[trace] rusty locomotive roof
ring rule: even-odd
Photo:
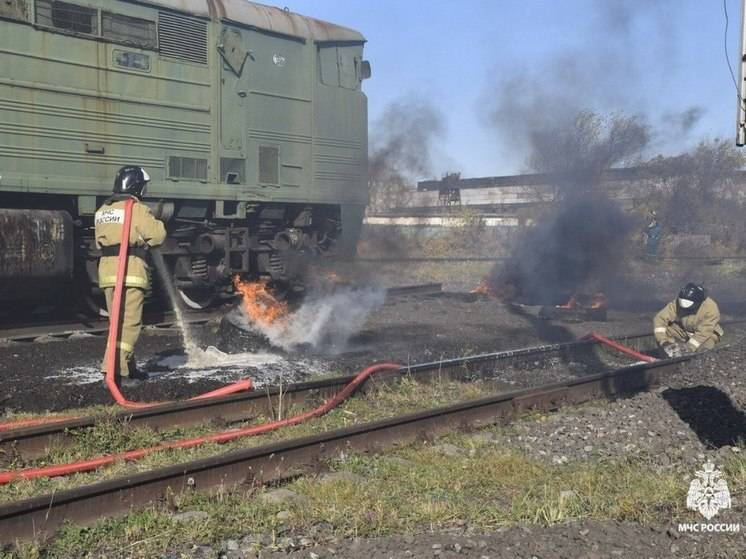
[[[291,11],[243,0],[140,0],[146,3],[193,14],[197,16],[230,21],[275,33],[307,39],[319,42],[336,41],[365,42],[364,36],[357,31],[331,23],[300,15]]]

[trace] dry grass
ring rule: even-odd
[[[191,494],[176,501],[177,509],[207,512],[207,520],[194,523],[175,523],[172,512],[157,506],[121,519],[105,520],[90,528],[67,527],[48,547],[25,546],[17,557],[70,557],[83,548],[91,556],[118,557],[116,550],[125,549],[128,557],[151,557],[184,546],[185,542],[208,544],[248,534],[277,534],[280,530],[303,534],[320,522],[328,523],[337,537],[376,536],[468,525],[479,530],[520,522],[544,525],[576,519],[632,521],[647,524],[688,518],[694,513],[684,510],[686,487],[681,471],[661,473],[643,460],[602,463],[589,462],[560,465],[543,464],[470,435],[455,435],[446,439],[463,450],[457,458],[444,455],[437,446],[421,442],[394,454],[372,456],[346,456],[329,467],[361,476],[361,482],[353,478],[320,483],[313,478],[301,478],[286,486],[304,498],[285,504],[267,504],[255,497],[261,488],[208,496]],[[727,464],[726,470],[733,493],[746,490],[746,458],[738,457]],[[287,521],[276,518],[281,509],[290,512]]]

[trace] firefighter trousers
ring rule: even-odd
[[[122,301],[120,309],[120,332],[117,346],[118,356],[116,374],[126,378],[136,367],[134,353],[135,346],[140,335],[142,324],[142,317],[145,294],[145,290],[137,287],[125,287],[123,290]],[[111,317],[111,312],[114,288],[105,288],[106,305]],[[109,349],[108,347],[102,366],[102,371],[106,372],[106,362]]]
[[[665,334],[666,338],[664,341],[668,342],[687,343],[690,337],[690,333],[688,332],[678,324],[672,323],[667,326]],[[712,349],[719,342],[720,338],[716,333],[714,333],[702,343],[699,348],[701,350],[705,350]]]

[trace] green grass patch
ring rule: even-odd
[[[239,538],[246,534],[308,533],[319,522],[329,523],[336,537],[364,537],[442,529],[466,524],[477,529],[490,529],[519,522],[544,525],[579,519],[630,521],[644,524],[669,523],[672,518],[687,519],[694,513],[685,509],[688,471],[660,471],[643,459],[614,462],[586,462],[551,466],[468,435],[454,435],[445,439],[463,449],[463,455],[450,458],[439,451],[437,444],[418,443],[393,454],[370,456],[350,455],[330,464],[331,468],[361,476],[321,483],[309,476],[286,485],[303,498],[285,504],[267,504],[256,497],[264,488],[252,488],[214,495],[186,494],[171,499],[171,509],[201,511],[208,515],[204,521],[177,523],[167,507],[155,507],[118,519],[104,520],[89,528],[68,527],[47,546],[25,545],[15,556],[22,558],[53,557],[115,556],[115,551],[130,557],[150,557],[184,546],[185,542],[212,544],[227,538]],[[724,466],[733,494],[746,490],[746,458],[737,455]],[[289,512],[289,518],[280,521],[276,516],[281,509]]]

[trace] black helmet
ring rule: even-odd
[[[123,166],[117,173],[114,183],[113,194],[126,194],[141,198],[144,194],[146,184],[150,181],[150,177],[146,171],[142,168],[137,166]]]
[[[679,292],[677,300],[677,304],[679,308],[687,312],[696,312],[699,307],[706,297],[705,289],[700,285],[689,282]]]

